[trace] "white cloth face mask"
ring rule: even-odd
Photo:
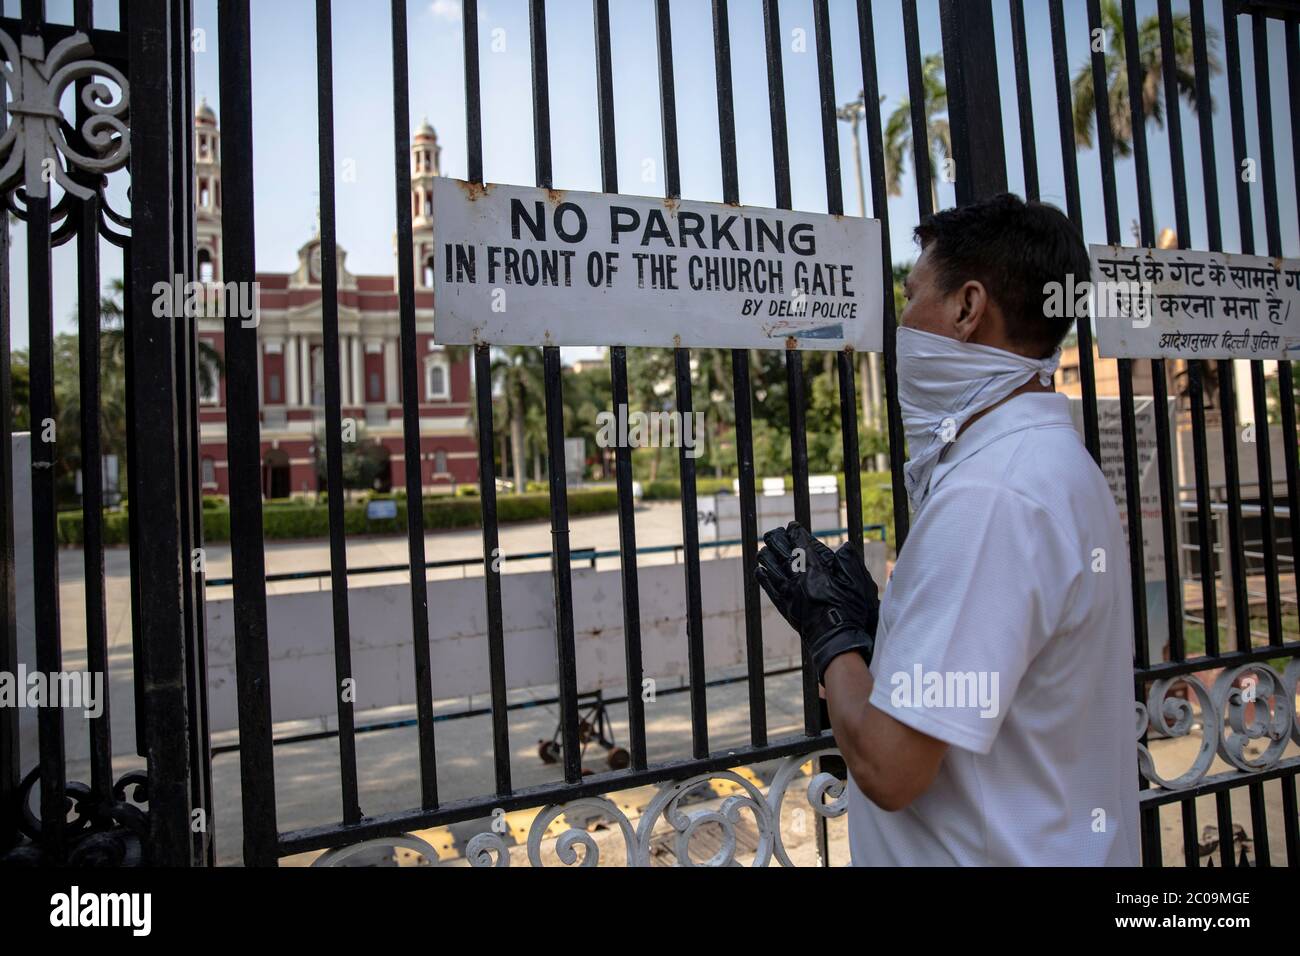
[[[905,485],[913,510],[919,509],[928,495],[931,475],[946,445],[955,440],[963,424],[975,415],[1006,398],[1036,375],[1042,385],[1049,386],[1060,359],[1059,348],[1047,359],[1033,359],[994,347],[963,342],[952,338],[902,326],[896,333],[896,362],[899,402],[910,458],[904,467]]]

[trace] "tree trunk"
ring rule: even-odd
[[[514,494],[523,494],[525,486],[524,412],[522,398],[517,389],[513,397],[510,427],[511,439],[511,455],[515,488]]]

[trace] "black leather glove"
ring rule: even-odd
[[[857,552],[847,542],[834,552],[795,521],[784,528],[773,529],[764,535],[765,547],[759,551],[756,578],[788,623],[799,633],[821,681],[830,662],[843,652],[858,651],[869,664],[873,648],[879,609],[878,589]]]

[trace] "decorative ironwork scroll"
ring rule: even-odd
[[[130,133],[125,119],[129,106],[129,86],[121,72],[104,62],[87,59],[93,51],[86,33],[76,33],[55,44],[47,55],[42,37],[23,35],[18,43],[0,30],[0,44],[6,59],[0,62],[0,81],[9,89],[9,124],[0,137],[0,192],[7,192],[21,184],[28,198],[47,198],[50,182],[57,182],[68,194],[88,200],[95,192],[69,174],[74,171],[103,175],[125,167],[130,154]],[[76,133],[92,153],[83,152],[69,141],[60,104],[64,92],[77,80],[106,77],[118,87],[117,92],[99,78],[85,85],[80,95],[87,114]]]

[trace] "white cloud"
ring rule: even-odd
[[[433,0],[430,7],[432,13],[435,17],[453,22],[461,21],[462,9],[460,0]]]

